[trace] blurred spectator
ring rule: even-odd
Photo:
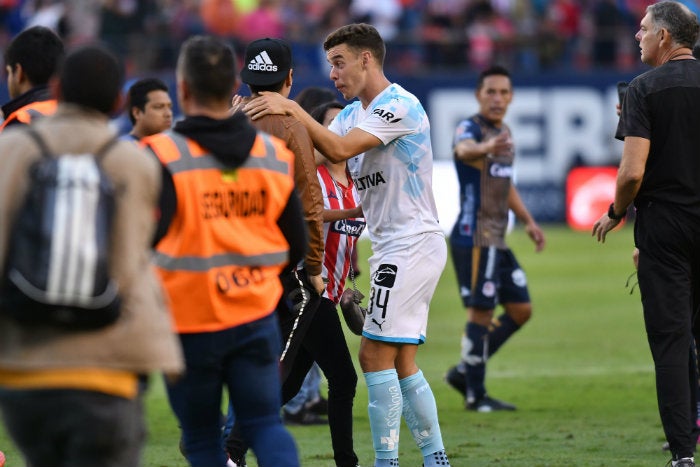
[[[514,36],[514,28],[506,17],[499,15],[488,0],[482,0],[477,2],[467,10],[467,23],[466,32],[468,40],[468,51],[469,65],[476,70],[482,70],[497,62],[511,66],[512,60],[512,47]]]
[[[593,11],[593,22],[595,29],[593,44],[593,59],[596,66],[609,67],[615,65],[617,59],[620,27],[624,24],[624,19],[616,4],[616,0],[598,0],[594,6]]]
[[[254,40],[262,37],[277,38],[285,38],[285,29],[282,17],[282,8],[280,0],[260,0],[257,8],[244,16],[240,23],[240,29],[237,36],[246,44]]]
[[[350,7],[350,12],[353,22],[372,24],[377,30],[381,36],[385,41],[391,41],[395,39],[398,33],[398,21],[401,16],[402,10],[402,6],[399,0],[384,0],[380,1],[374,0],[352,0]]]
[[[467,0],[435,0],[426,2],[423,19],[422,38],[425,51],[426,64],[432,67],[437,66],[457,67],[466,65],[465,50],[467,46],[466,37],[464,31],[465,13],[467,4]]]
[[[127,76],[144,73],[152,69],[157,45],[151,38],[153,32],[152,28],[153,20],[158,14],[158,5],[155,0],[103,0],[100,12],[100,39],[112,50],[124,58],[127,72]]]
[[[240,14],[232,0],[200,0],[200,8],[199,12],[206,30],[209,33],[220,37],[229,38],[235,36],[239,27]]]
[[[37,0],[33,2],[33,10],[29,18],[26,23],[26,27],[39,26],[43,26],[48,28],[55,32],[64,41],[67,37],[69,32],[66,17],[66,6],[63,1],[53,0]]]
[[[552,37],[558,44],[558,55],[554,58],[565,66],[573,64],[577,50],[577,40],[579,37],[582,9],[578,1],[574,0],[552,0],[548,6],[545,15],[545,22],[547,26],[553,33]]]
[[[440,70],[460,70],[473,72],[495,62],[507,65],[517,72],[530,73],[553,69],[584,69],[590,65],[597,70],[627,71],[643,67],[636,58],[637,46],[631,39],[650,0],[271,0],[0,0],[0,50],[27,25],[42,24],[56,31],[69,47],[100,38],[125,59],[128,76],[171,70],[175,64],[175,53],[186,38],[203,33],[210,33],[228,39],[241,49],[253,37],[283,37],[291,43],[297,74],[312,74],[326,71],[326,57],[319,45],[330,31],[353,21],[364,21],[373,24],[381,33],[389,50],[386,68],[395,72],[413,75]],[[679,0],[695,12],[700,12],[700,0]]]

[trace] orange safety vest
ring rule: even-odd
[[[4,130],[8,124],[14,121],[18,121],[24,124],[30,124],[33,119],[53,114],[56,110],[58,105],[56,100],[52,99],[51,100],[32,102],[16,110],[6,117],[0,126],[0,131]]]
[[[177,208],[168,230],[155,249],[154,261],[169,298],[177,333],[213,332],[261,319],[273,312],[283,292],[278,276],[288,261],[289,246],[277,223],[294,188],[293,171],[293,155],[280,140],[259,132],[246,163],[235,169],[228,168],[194,141],[170,130],[145,138],[142,142],[152,150],[172,174],[177,198]]]

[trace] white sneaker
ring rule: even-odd
[[[672,461],[671,465],[674,467],[695,467],[694,458],[692,457],[685,457],[676,461]]]
[[[229,458],[227,461],[226,467],[238,467],[238,465],[233,461]]]

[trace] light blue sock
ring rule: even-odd
[[[398,458],[394,459],[375,459],[375,462],[374,467],[399,467],[399,465]]]
[[[396,369],[390,369],[377,372],[369,372],[364,374],[368,390],[368,409],[369,419],[376,459],[374,466],[381,467],[392,465],[398,465],[398,457],[399,435],[403,402]],[[397,460],[395,464],[381,462]]]
[[[450,465],[444,452],[444,447],[438,420],[436,403],[431,389],[421,370],[414,374],[399,381],[404,402],[403,409],[403,415],[414,439],[424,458],[424,467],[445,466]]]

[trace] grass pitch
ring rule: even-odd
[[[453,467],[488,467],[501,464],[511,467],[662,467],[671,456],[660,450],[664,439],[656,407],[653,368],[645,336],[638,289],[631,296],[624,283],[633,270],[631,255],[633,244],[630,226],[611,233],[605,245],[598,244],[587,232],[574,232],[563,226],[544,226],[547,242],[545,250],[538,254],[522,229],[517,227],[507,240],[528,275],[534,311],[532,320],[489,361],[487,379],[489,393],[519,406],[516,412],[483,414],[464,411],[461,397],[441,379],[448,367],[457,362],[465,315],[460,302],[451,263],[446,267],[432,303],[427,342],[419,351],[419,363],[435,394],[445,446]],[[154,384],[146,399],[150,435],[143,463],[145,467],[178,467],[187,465],[178,450],[179,431],[158,378],[154,378]],[[328,427],[291,427],[304,467],[334,467]],[[360,376],[354,412],[355,447],[362,466],[371,467],[374,461],[366,409],[368,392]],[[419,467],[423,460],[404,424],[399,455],[402,467]],[[0,430],[0,447],[8,456],[6,467],[19,467],[24,465],[9,438]],[[359,337],[346,334],[355,356]],[[361,256],[367,258],[370,246],[364,242],[360,247]],[[358,278],[361,289],[367,291],[367,274]],[[257,466],[253,456],[249,457],[249,467]]]

